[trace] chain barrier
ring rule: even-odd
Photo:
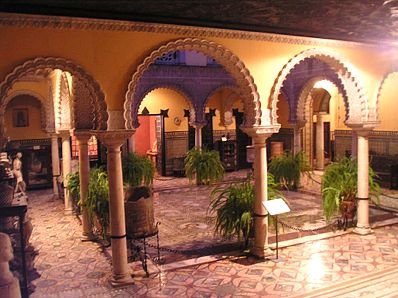
[[[332,223],[317,227],[313,228],[303,228],[294,226],[287,223],[282,220],[278,219],[278,223],[279,223],[284,227],[301,232],[316,232],[323,229],[336,226],[336,223]]]

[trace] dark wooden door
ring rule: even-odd
[[[250,168],[251,164],[246,161],[247,154],[246,153],[246,146],[251,145],[252,141],[250,137],[240,129],[240,126],[243,122],[244,113],[240,112],[236,109],[233,114],[235,117],[236,129],[237,151],[237,165],[238,169]]]

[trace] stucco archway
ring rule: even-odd
[[[239,89],[239,93],[244,100],[245,119],[243,127],[252,127],[255,125],[261,125],[261,118],[260,101],[256,86],[252,77],[249,71],[245,66],[242,61],[229,50],[223,46],[210,41],[198,39],[187,38],[173,41],[161,46],[155,50],[138,66],[137,70],[133,75],[131,80],[128,85],[128,89],[126,93],[124,107],[125,110],[124,115],[127,129],[133,128],[133,122],[137,115],[140,102],[134,102],[134,96],[138,84],[144,73],[155,60],[165,54],[179,50],[190,50],[197,51],[212,57],[220,64],[224,66],[234,79]]]
[[[78,130],[85,130],[89,129],[100,130],[107,130],[107,117],[108,119],[107,106],[105,100],[105,96],[97,81],[80,66],[72,62],[62,58],[44,57],[39,57],[28,61],[15,67],[13,71],[7,75],[0,85],[0,134],[4,134],[4,114],[6,106],[6,98],[14,83],[29,75],[47,75],[52,71],[58,69],[68,72],[74,77],[73,92],[74,90],[73,103],[73,110],[74,128]],[[87,98],[91,100],[91,104],[88,104]]]
[[[313,58],[318,59],[325,63],[337,74],[339,81],[341,81],[344,92],[347,96],[344,99],[346,110],[346,123],[362,123],[368,121],[368,100],[363,87],[357,76],[355,74],[355,69],[349,62],[333,53],[322,49],[309,49],[298,54],[289,60],[284,66],[280,72],[272,88],[269,103],[272,113],[272,120],[273,124],[277,124],[277,108],[278,96],[284,83],[286,78],[294,69],[298,65],[305,59]],[[305,96],[304,91],[300,95]]]

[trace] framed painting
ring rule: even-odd
[[[13,127],[28,127],[29,125],[29,118],[28,109],[26,108],[15,108],[17,109],[13,109]]]

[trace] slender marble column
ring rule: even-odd
[[[127,249],[126,234],[125,219],[124,198],[122,173],[121,152],[120,148],[128,137],[129,138],[134,131],[122,130],[117,131],[110,131],[98,133],[99,136],[103,143],[107,148],[107,167],[109,186],[110,208],[111,247],[112,249],[112,265],[113,275],[111,279],[111,284],[114,286],[119,286],[128,285],[133,283],[130,270],[127,261]]]
[[[82,209],[82,226],[83,230],[82,234],[84,239],[90,240],[95,238],[95,237],[92,231],[92,224],[89,217],[87,209],[84,203],[86,201],[89,184],[89,175],[90,167],[88,151],[88,140],[92,137],[91,133],[87,132],[75,132],[75,135],[78,142],[79,156],[79,167],[80,189],[80,197]]]
[[[358,155],[358,136],[356,131],[352,130],[352,135],[351,152],[351,158],[353,159],[357,159]]]
[[[316,133],[316,169],[321,170],[325,169],[324,168],[324,135],[323,118],[323,114],[319,113],[318,115],[317,113]]]
[[[357,225],[353,232],[363,235],[371,233],[369,222],[369,150],[368,139],[369,131],[357,131],[358,147],[358,155],[357,159],[358,167],[358,171],[357,184],[358,188],[357,221]]]
[[[196,125],[195,128],[195,147],[198,148],[202,148],[202,126]]]
[[[71,171],[71,159],[70,138],[70,132],[68,131],[60,131],[60,134],[62,138],[62,157],[63,173],[64,195],[65,210],[65,214],[72,214],[73,209],[72,204],[72,200],[67,190],[68,180],[68,175]]]
[[[271,135],[259,135],[254,138],[255,155],[254,168],[255,190],[254,217],[254,225],[255,233],[254,244],[251,253],[260,258],[264,258],[273,254],[271,250],[268,246],[268,214],[262,203],[268,199],[267,184],[267,160],[266,139]]]
[[[53,186],[53,199],[55,200],[60,198],[58,183],[58,179],[60,175],[59,151],[58,142],[58,135],[54,133],[52,134],[51,135],[51,148],[52,166]]]

